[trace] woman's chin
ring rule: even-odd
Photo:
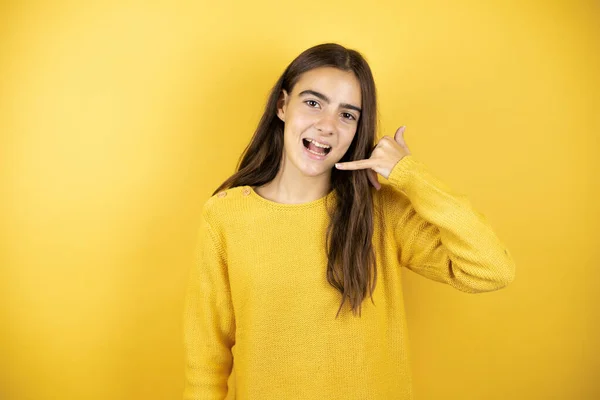
[[[306,176],[316,177],[321,175],[325,173],[330,173],[332,169],[332,165],[329,165],[329,163],[325,164],[326,163],[322,163],[318,165],[314,165],[306,164],[301,169],[302,173]]]

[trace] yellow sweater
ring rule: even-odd
[[[483,215],[474,210],[466,198],[452,193],[443,183],[429,173],[425,165],[410,155],[397,162],[381,191],[374,191],[374,205],[382,209],[386,228],[382,230],[376,213],[374,237],[381,237],[382,241],[374,240],[378,272],[373,304],[368,296],[362,304],[362,317],[354,316],[347,301],[336,320],[341,294],[326,281],[325,237],[328,219],[324,201],[335,201],[334,191],[320,199],[305,204],[281,204],[263,198],[248,186],[231,188],[208,199],[203,208],[196,261],[192,269],[184,316],[186,359],[186,378],[185,399],[287,400],[412,399],[412,385],[401,277],[401,266],[467,293],[487,292],[502,288],[514,279],[515,266],[509,252],[495,234]]]

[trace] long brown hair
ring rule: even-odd
[[[219,186],[212,195],[225,189],[240,186],[260,186],[274,179],[278,171],[284,147],[284,124],[277,116],[277,104],[283,89],[290,93],[302,74],[317,67],[334,67],[344,71],[352,71],[360,81],[362,109],[355,136],[341,162],[368,158],[375,142],[377,116],[375,83],[369,66],[360,53],[334,43],[326,43],[309,48],[292,61],[271,90],[263,115],[251,140],[241,156],[235,173]],[[340,170],[333,168],[331,175],[331,188],[335,191],[337,202],[336,208],[329,209],[330,221],[328,226],[326,242],[328,258],[327,281],[343,295],[336,319],[345,301],[349,300],[354,315],[361,313],[361,304],[368,291],[372,300],[377,277],[374,249],[372,244],[374,212],[372,190],[367,175],[367,170]]]

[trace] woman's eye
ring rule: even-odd
[[[311,107],[315,108],[316,107],[319,105],[318,102],[317,102],[313,100],[308,100],[304,102]]]
[[[348,113],[344,113],[342,114],[344,118],[352,120],[355,120],[355,118],[352,114]]]

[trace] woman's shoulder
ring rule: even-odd
[[[210,222],[214,222],[231,219],[240,209],[250,194],[250,189],[246,186],[239,186],[226,189],[218,192],[210,196],[202,205],[202,215]]]
[[[406,194],[388,182],[381,182],[381,186],[380,190],[373,189],[374,194],[373,196],[375,201],[379,201],[380,203],[384,203],[388,204],[391,203],[395,204],[410,203],[410,202]]]
[[[205,202],[204,206],[209,208],[220,205],[229,204],[235,201],[248,196],[250,193],[249,187],[245,186],[238,186],[222,190],[212,195]]]
[[[381,182],[381,186],[380,190],[373,189],[373,204],[381,213],[386,220],[396,220],[412,206],[409,199],[406,194],[389,183],[385,182]]]

